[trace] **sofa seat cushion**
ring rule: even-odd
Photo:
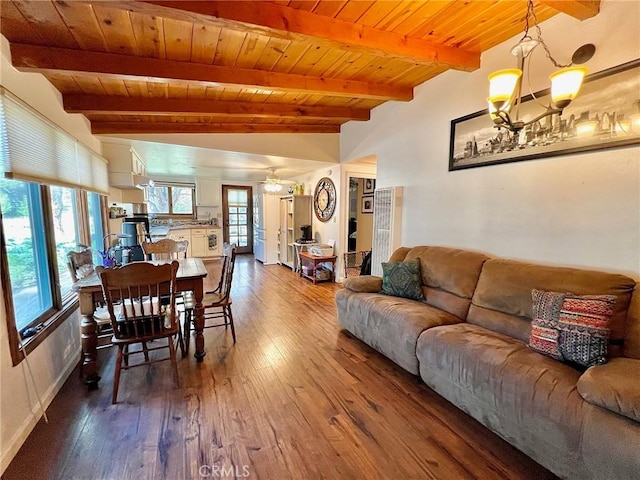
[[[338,308],[338,318],[343,327],[355,336],[399,365],[406,370],[416,375],[419,373],[416,355],[416,343],[421,332],[434,326],[458,323],[460,319],[448,313],[418,301],[374,293],[356,293],[344,288],[336,293],[336,301]]]
[[[580,378],[577,385],[578,391],[583,398],[588,402],[629,418],[640,423],[640,359],[617,358],[606,364],[589,368]]]
[[[500,333],[472,324],[465,323],[428,329],[421,334],[417,346],[420,374],[427,385],[544,466],[551,467],[560,477],[578,477],[585,473],[580,456],[580,443],[584,408],[586,404],[577,392],[576,384],[581,373],[567,365],[530,350],[525,343]]]
[[[638,480],[640,476],[640,423],[623,416],[614,413],[607,409],[585,402],[585,414],[581,445],[581,455],[590,473],[590,477],[580,477],[580,480],[588,478],[600,480]]]

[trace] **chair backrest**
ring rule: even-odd
[[[83,278],[93,273],[95,269],[93,262],[93,253],[90,247],[78,252],[73,251],[67,252],[67,265],[72,279],[74,283]]]
[[[182,240],[180,241],[176,241],[176,251],[178,258],[187,258],[187,254],[188,250],[189,242],[188,240]]]
[[[236,245],[225,243],[223,247],[223,253],[225,257],[225,262],[221,278],[221,282],[219,289],[220,294],[224,300],[229,300],[231,293],[231,288],[234,270],[236,255]]]
[[[172,260],[180,257],[180,252],[184,252],[184,257],[186,257],[186,253],[188,246],[188,242],[187,240],[179,242],[169,238],[151,242],[143,242],[141,246],[145,255],[148,260]]]
[[[136,262],[115,268],[96,267],[96,271],[101,281],[103,293],[108,309],[114,333],[115,338],[134,341],[139,338],[141,341],[161,336],[166,336],[169,330],[177,332],[178,326],[175,304],[176,288],[176,279],[179,263],[175,260],[170,263],[157,265],[147,262]],[[169,294],[169,303],[165,305],[161,302],[160,296]]]

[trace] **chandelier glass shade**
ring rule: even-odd
[[[490,88],[489,101],[495,112],[502,110],[509,112],[516,92],[518,83],[522,75],[521,69],[507,69],[495,72],[489,75]]]
[[[267,192],[272,193],[276,193],[282,190],[282,185],[279,183],[275,182],[267,181],[264,186],[264,190]]]
[[[560,70],[550,75],[551,85],[551,91],[552,103],[559,109],[564,109],[575,99],[579,91],[585,76],[588,71],[586,67],[573,67]]]

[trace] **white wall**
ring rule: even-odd
[[[314,238],[321,243],[326,243],[331,239],[336,241],[334,252],[341,248],[340,241],[340,224],[339,220],[342,209],[349,207],[340,201],[341,175],[341,169],[339,165],[331,165],[331,166],[317,170],[305,175],[291,179],[303,185],[304,190],[304,194],[313,196],[318,182],[321,178],[326,177],[330,178],[333,182],[336,188],[337,196],[336,207],[333,217],[326,222],[320,222],[312,211],[312,229]],[[301,232],[296,232],[297,236]]]
[[[313,196],[318,182],[322,177],[329,177],[333,182],[336,188],[337,199],[335,213],[328,222],[320,222],[312,212],[312,222],[314,238],[321,243],[326,243],[330,240],[335,240],[334,253],[337,257],[336,266],[336,278],[340,281],[344,276],[342,261],[343,254],[348,248],[347,240],[349,209],[349,191],[349,177],[375,178],[376,166],[353,163],[347,163],[323,168],[302,176],[291,179],[303,185],[305,194]]]
[[[509,54],[519,35],[482,55],[481,69],[472,73],[449,71],[416,88],[414,101],[407,103],[390,102],[375,109],[369,122],[351,122],[343,126],[341,137],[341,162],[375,153],[378,159],[377,186],[404,186],[402,245],[444,245],[479,250],[494,255],[555,264],[590,267],[626,273],[637,277],[640,273],[640,147],[631,147],[448,172],[448,151],[451,120],[486,108],[488,89],[487,75],[496,69],[515,67],[515,58]],[[598,50],[588,66],[593,73],[640,57],[640,2],[602,1],[600,15],[582,22],[562,14],[542,24],[545,41],[560,61],[567,61],[573,51],[583,43],[594,43]],[[532,81],[534,92],[548,87],[548,75],[554,69],[541,51],[535,53],[532,62]]]
[[[0,473],[4,471],[41,416],[35,391],[24,362],[13,368],[10,355],[4,305],[4,291],[0,296]],[[0,37],[1,60],[0,69],[0,84],[44,115],[90,148],[100,153],[100,142],[91,135],[88,123],[83,116],[66,114],[63,110],[59,92],[40,74],[18,72],[10,66],[8,43],[4,37]],[[51,402],[62,385],[80,359],[79,315],[74,313],[28,356],[37,388],[46,406]]]

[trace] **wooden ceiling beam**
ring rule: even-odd
[[[152,82],[162,82],[176,81],[199,85],[233,86],[244,88],[254,88],[282,92],[300,92],[352,98],[365,98],[385,101],[389,100],[408,101],[413,98],[413,88],[348,80],[271,72],[260,70],[210,65],[151,58],[14,43],[10,43],[12,66],[21,71],[44,73],[63,73],[71,75],[84,75]]]
[[[571,16],[579,20],[585,20],[595,16],[599,13],[601,0],[541,0],[541,3],[549,6],[556,10]]]
[[[198,23],[206,23],[220,27],[245,31],[292,40],[308,42],[352,52],[371,54],[390,59],[399,59],[422,65],[442,64],[456,70],[471,71],[478,69],[480,65],[480,52],[475,52],[451,46],[439,44],[417,37],[408,36],[305,11],[266,1],[155,1],[139,0],[135,2],[109,1],[109,6],[166,18],[172,18]]]
[[[340,133],[340,125],[272,124],[242,124],[204,123],[150,122],[93,122],[90,127],[93,134],[151,134],[174,133]]]
[[[345,107],[309,106],[291,104],[261,103],[196,99],[144,97],[133,97],[98,95],[75,94],[63,96],[63,103],[65,111],[72,113],[111,115],[143,115],[164,116],[187,115],[220,115],[237,117],[282,118],[297,118],[325,120],[334,119],[345,121],[352,120],[367,121],[370,117],[369,109],[358,109]]]

